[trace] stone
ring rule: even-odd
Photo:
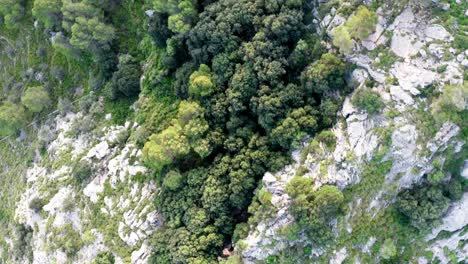
[[[428,27],[427,27],[424,32],[427,37],[438,40],[442,40],[446,39],[450,37],[450,34],[443,26],[439,25],[432,25]]]
[[[466,179],[468,179],[468,160],[465,160],[464,163],[464,165],[461,171],[461,176],[465,178]]]
[[[407,105],[413,105],[414,103],[414,101],[411,95],[402,89],[398,86],[390,86],[390,93],[394,101],[402,102]]]
[[[99,160],[100,160],[109,154],[109,146],[107,142],[105,141],[103,141],[92,148],[88,153],[86,157],[90,159],[94,157],[95,157]]]

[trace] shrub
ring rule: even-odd
[[[359,109],[364,110],[370,115],[375,114],[381,110],[384,106],[384,105],[380,96],[378,93],[369,89],[359,89],[354,95],[352,99],[352,103],[359,108]]]
[[[93,264],[114,264],[115,262],[115,258],[113,254],[111,252],[107,251],[106,252],[102,252],[98,253],[96,257],[92,263]]]
[[[78,161],[73,168],[72,173],[74,179],[79,183],[83,183],[92,175],[91,164],[90,164],[86,162]]]
[[[43,207],[45,204],[44,200],[38,197],[32,199],[29,204],[29,208],[33,210],[33,211],[37,213],[42,211]]]

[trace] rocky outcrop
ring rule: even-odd
[[[309,154],[303,162],[297,157],[303,148],[293,153],[294,163],[276,174],[266,173],[263,178],[263,184],[272,195],[272,202],[274,206],[274,217],[262,220],[259,224],[252,226],[248,237],[241,242],[243,248],[241,254],[247,263],[263,260],[289,246],[297,244],[311,245],[304,237],[290,242],[277,231],[294,222],[294,218],[288,213],[290,199],[283,189],[300,168],[307,167],[304,177],[313,177],[315,189],[324,184],[333,184],[342,189],[351,184],[359,182],[363,166],[372,159],[378,150],[386,149],[384,160],[393,162],[390,170],[385,176],[385,185],[372,199],[367,210],[376,213],[381,209],[392,203],[392,199],[400,189],[410,187],[421,179],[424,175],[433,171],[432,157],[450,147],[465,143],[456,138],[461,128],[452,123],[444,123],[433,138],[424,138],[420,131],[413,112],[422,102],[418,95],[429,85],[440,87],[446,84],[455,84],[463,82],[463,73],[466,52],[458,53],[449,46],[454,37],[440,24],[435,24],[423,7],[410,5],[392,22],[387,21],[384,10],[380,9],[376,12],[379,16],[376,32],[357,46],[354,53],[347,56],[348,60],[358,66],[348,82],[358,89],[367,79],[372,78],[376,83],[372,89],[379,93],[386,106],[380,114],[371,116],[353,106],[350,95],[345,101],[340,113],[344,120],[336,125],[332,130],[336,138],[336,148],[329,152],[322,146],[320,155]],[[467,226],[466,193],[463,200],[453,205],[441,225],[435,229],[431,237],[432,239],[442,230],[456,233],[449,239],[437,242],[429,249],[439,256],[445,245],[454,250],[460,241],[467,238],[459,231]],[[373,50],[378,46],[396,54],[396,61],[386,69],[379,68],[374,58],[370,58],[366,50]],[[339,15],[329,14],[319,23],[321,30],[326,30],[328,34],[337,26],[347,20]],[[341,263],[347,256],[347,248],[342,248],[334,253],[330,263]],[[442,60],[439,50],[452,53],[454,59],[447,61]],[[460,258],[467,256],[466,246],[456,252]],[[468,162],[461,170],[463,176],[468,178]],[[440,65],[448,65],[444,74],[436,70]],[[362,203],[359,196],[349,206],[357,206]],[[312,254],[322,254],[321,249],[312,246]],[[391,37],[388,47],[384,46],[387,35]],[[350,214],[343,218],[350,222],[354,215]],[[438,257],[447,264],[447,258]],[[389,78],[396,80],[388,83]]]
[[[122,126],[103,125],[97,128],[100,133],[81,133],[75,136],[71,132],[73,123],[85,117],[80,113],[70,113],[63,117],[58,116],[49,130],[57,136],[48,146],[48,159],[39,159],[29,169],[26,176],[29,185],[16,209],[17,221],[33,228],[33,239],[34,263],[90,263],[100,251],[112,251],[116,256],[116,261],[122,263],[123,258],[131,259],[133,263],[146,263],[151,252],[145,240],[162,225],[162,220],[153,203],[157,189],[154,183],[150,181],[141,182],[135,178],[147,174],[147,169],[139,162],[141,151],[133,144],[127,141],[128,135],[139,127],[129,122]],[[59,230],[69,225],[79,236],[78,240],[82,241],[82,246],[73,257],[64,253],[57,241],[67,240]],[[77,187],[73,176],[75,163],[87,164],[89,166],[87,182],[83,187]],[[30,201],[38,198],[45,202],[41,213],[29,208]],[[131,255],[122,256],[116,251],[125,246],[134,250]],[[101,220],[102,226],[95,224]],[[110,237],[114,242],[108,244]],[[116,243],[119,239],[123,245]]]

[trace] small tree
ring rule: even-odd
[[[200,96],[206,96],[212,94],[214,91],[215,86],[213,82],[212,81],[212,76],[210,68],[206,65],[205,64],[201,64],[198,70],[191,74],[190,77],[190,81],[189,90],[190,94]]]
[[[345,26],[348,30],[349,34],[352,38],[363,40],[367,38],[375,29],[377,21],[377,15],[373,12],[369,10],[363,5],[359,6],[355,14],[346,21]]]
[[[19,104],[15,104],[7,101],[2,105],[0,105],[0,135],[3,136],[9,135],[15,132],[23,126],[26,122],[26,114],[25,110],[23,106]]]
[[[169,189],[173,191],[174,191],[182,187],[183,181],[183,176],[177,171],[172,170],[167,173],[163,181],[163,185]]]
[[[333,39],[333,44],[338,47],[341,53],[345,53],[346,54],[351,52],[353,48],[353,41],[346,27],[342,25],[338,27],[332,31]]]
[[[140,90],[140,81],[141,71],[140,66],[137,60],[130,55],[120,55],[119,58],[118,70],[114,72],[112,78],[106,86],[106,95],[109,99],[114,100],[120,97],[129,97],[134,96],[138,94]]]
[[[35,113],[41,112],[44,108],[48,106],[51,102],[48,93],[43,86],[34,86],[36,87],[32,87],[28,88],[21,98],[21,101],[26,108],[32,112]]]

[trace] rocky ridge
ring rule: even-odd
[[[325,146],[321,146],[322,155],[306,154],[306,159],[301,161],[299,157],[307,146],[293,153],[294,163],[281,171],[273,174],[267,173],[263,178],[263,185],[272,195],[273,217],[267,217],[252,227],[249,235],[238,244],[242,245],[241,254],[247,263],[255,263],[296,244],[310,245],[306,238],[292,241],[286,239],[282,233],[283,229],[295,221],[289,211],[291,200],[285,190],[287,183],[301,170],[306,166],[307,170],[304,177],[314,178],[315,189],[324,184],[333,184],[341,189],[359,182],[364,164],[368,163],[374,156],[385,150],[385,160],[392,162],[391,168],[385,176],[385,187],[374,194],[371,202],[366,205],[366,211],[376,213],[390,204],[398,190],[409,187],[418,182],[426,174],[434,170],[432,159],[436,154],[440,154],[451,145],[458,152],[466,142],[457,137],[461,128],[452,123],[445,123],[433,137],[427,138],[419,129],[413,113],[421,104],[421,99],[417,96],[430,85],[441,87],[446,84],[463,84],[463,73],[468,62],[467,57],[468,51],[458,53],[450,47],[453,37],[443,26],[436,24],[420,3],[412,3],[392,21],[387,21],[388,13],[380,7],[377,11],[378,21],[375,33],[360,43],[356,43],[352,54],[347,55],[347,60],[357,65],[350,81],[359,90],[371,78],[376,84],[371,88],[380,94],[386,106],[382,113],[373,116],[361,111],[351,104],[353,94],[347,97],[340,113],[342,120],[332,130],[336,138],[336,146],[333,151],[327,150]],[[459,259],[464,259],[468,254],[468,246],[457,248],[460,241],[465,240],[467,234],[460,231],[468,224],[467,209],[467,197],[466,192],[462,200],[452,205],[450,210],[444,218],[442,225],[434,229],[428,241],[436,237],[442,231],[456,232],[449,238],[434,242],[428,249],[444,263],[448,263],[448,259],[444,254],[444,246],[455,251]],[[332,30],[347,20],[333,11],[317,24],[332,37]],[[393,52],[395,61],[386,70],[379,65],[382,52]],[[341,263],[347,256],[347,248],[342,248],[336,252],[330,263]],[[348,234],[352,231],[351,219],[355,216],[350,214],[343,217]],[[352,208],[360,208],[362,200],[358,197],[348,205]],[[312,255],[321,255],[325,251],[312,245]],[[371,51],[379,49],[378,57],[371,57]],[[368,250],[375,241],[371,241],[362,247]],[[446,69],[442,74],[437,70],[442,64]],[[450,54],[451,60],[443,59],[446,53]],[[339,231],[335,222],[335,233]],[[420,263],[426,263],[424,259],[419,259]]]

